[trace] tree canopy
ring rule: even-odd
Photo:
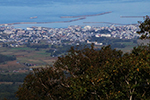
[[[13,56],[11,56],[0,54],[0,59],[1,57],[0,62],[1,63],[8,61],[12,61],[17,59],[16,58],[13,54]]]
[[[16,91],[16,96],[21,100],[71,100],[69,99],[76,100],[113,100],[111,99],[118,100],[124,100],[128,99],[133,100],[137,99],[150,100],[150,46],[139,46],[134,48],[130,54],[128,53],[123,54],[123,52],[119,50],[112,49],[108,46],[102,47],[101,50],[95,50],[93,45],[90,46],[92,47],[76,48],[72,47],[69,51],[68,54],[58,58],[53,67],[42,68],[38,69],[34,69],[34,71],[28,75],[26,77],[23,84],[19,88],[17,92]]]
[[[150,38],[150,17],[147,15],[148,16],[144,17],[144,22],[139,22],[140,26],[139,24],[140,31],[136,32],[139,34],[141,34],[141,37],[139,38],[144,39]]]

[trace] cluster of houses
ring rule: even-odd
[[[8,43],[9,46],[14,47],[18,47],[25,44],[29,43],[38,43],[42,40],[43,40],[50,44],[60,44],[69,45],[76,44],[80,42],[83,42],[90,43],[90,38],[94,36],[97,37],[110,37],[124,39],[130,39],[137,38],[140,36],[136,33],[139,29],[138,25],[131,25],[117,26],[113,25],[105,27],[84,26],[80,26],[76,25],[74,26],[70,26],[66,28],[55,28],[37,27],[29,27],[25,29],[18,29],[11,26],[6,26],[0,27],[0,42],[4,43]],[[102,43],[96,43],[96,41],[95,40],[95,44],[102,45]]]

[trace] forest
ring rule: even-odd
[[[17,96],[16,98],[15,93],[17,91],[19,86],[23,83],[24,79],[28,73],[15,73],[11,74],[0,74],[0,100],[4,100],[2,99],[7,98],[9,100],[17,100]]]
[[[94,46],[92,44],[91,47],[84,47],[80,49],[72,47],[68,53],[68,54],[58,58],[58,60],[54,63],[53,67],[42,68],[38,69],[34,69],[34,73],[31,73],[27,75],[22,86],[20,86],[17,92],[17,97],[21,100],[24,98],[28,100],[30,99],[43,100],[48,100],[46,99],[55,100],[71,100],[69,99],[76,100],[105,100],[103,99],[109,100],[113,99],[114,100],[123,100],[128,99],[133,100],[138,99],[142,99],[146,100],[150,99],[149,92],[150,94],[150,84],[149,86],[150,80],[150,46],[140,46],[133,48],[132,52],[123,54],[122,50],[117,50],[113,49],[109,46],[102,47],[102,50],[94,50]]]
[[[23,73],[19,74],[15,73],[11,74],[0,74],[0,82],[23,82],[24,81],[24,77],[28,74],[26,72],[25,74]]]
[[[16,57],[14,56],[9,56],[0,54],[0,58],[3,58],[1,59],[0,59],[0,63],[3,63],[7,61],[11,61],[16,60]]]

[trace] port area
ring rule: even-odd
[[[4,24],[0,24],[0,26],[6,26],[20,24],[43,24],[56,23],[65,23],[72,22],[80,20],[86,19],[86,17],[98,16],[110,13],[113,13],[110,11],[108,12],[107,12],[96,14],[88,15],[74,16],[60,16],[60,18],[77,18],[75,19],[74,19],[66,21],[61,21],[47,22],[22,22],[10,23]],[[32,17],[30,17],[30,19],[34,19],[38,17],[36,16]]]
[[[110,10],[109,12],[99,13],[100,14],[87,15],[75,16],[62,16],[59,18],[72,18],[85,17],[97,16],[102,15],[112,13]]]
[[[0,26],[6,26],[10,25],[23,24],[42,24],[55,23],[66,23],[76,21],[85,19],[85,17],[83,17],[81,18],[75,19],[66,21],[62,21],[48,22],[22,22],[12,23],[4,24],[0,24]]]

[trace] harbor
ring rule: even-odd
[[[80,18],[66,21],[61,21],[47,22],[22,22],[10,23],[4,24],[0,24],[0,26],[6,26],[20,24],[42,24],[55,23],[66,23],[76,21],[85,19],[85,17]]]
[[[85,17],[98,16],[106,14],[113,13],[110,11],[108,12],[107,12],[96,14],[91,15],[93,14],[89,15],[74,16],[62,16],[59,18],[72,18]]]

